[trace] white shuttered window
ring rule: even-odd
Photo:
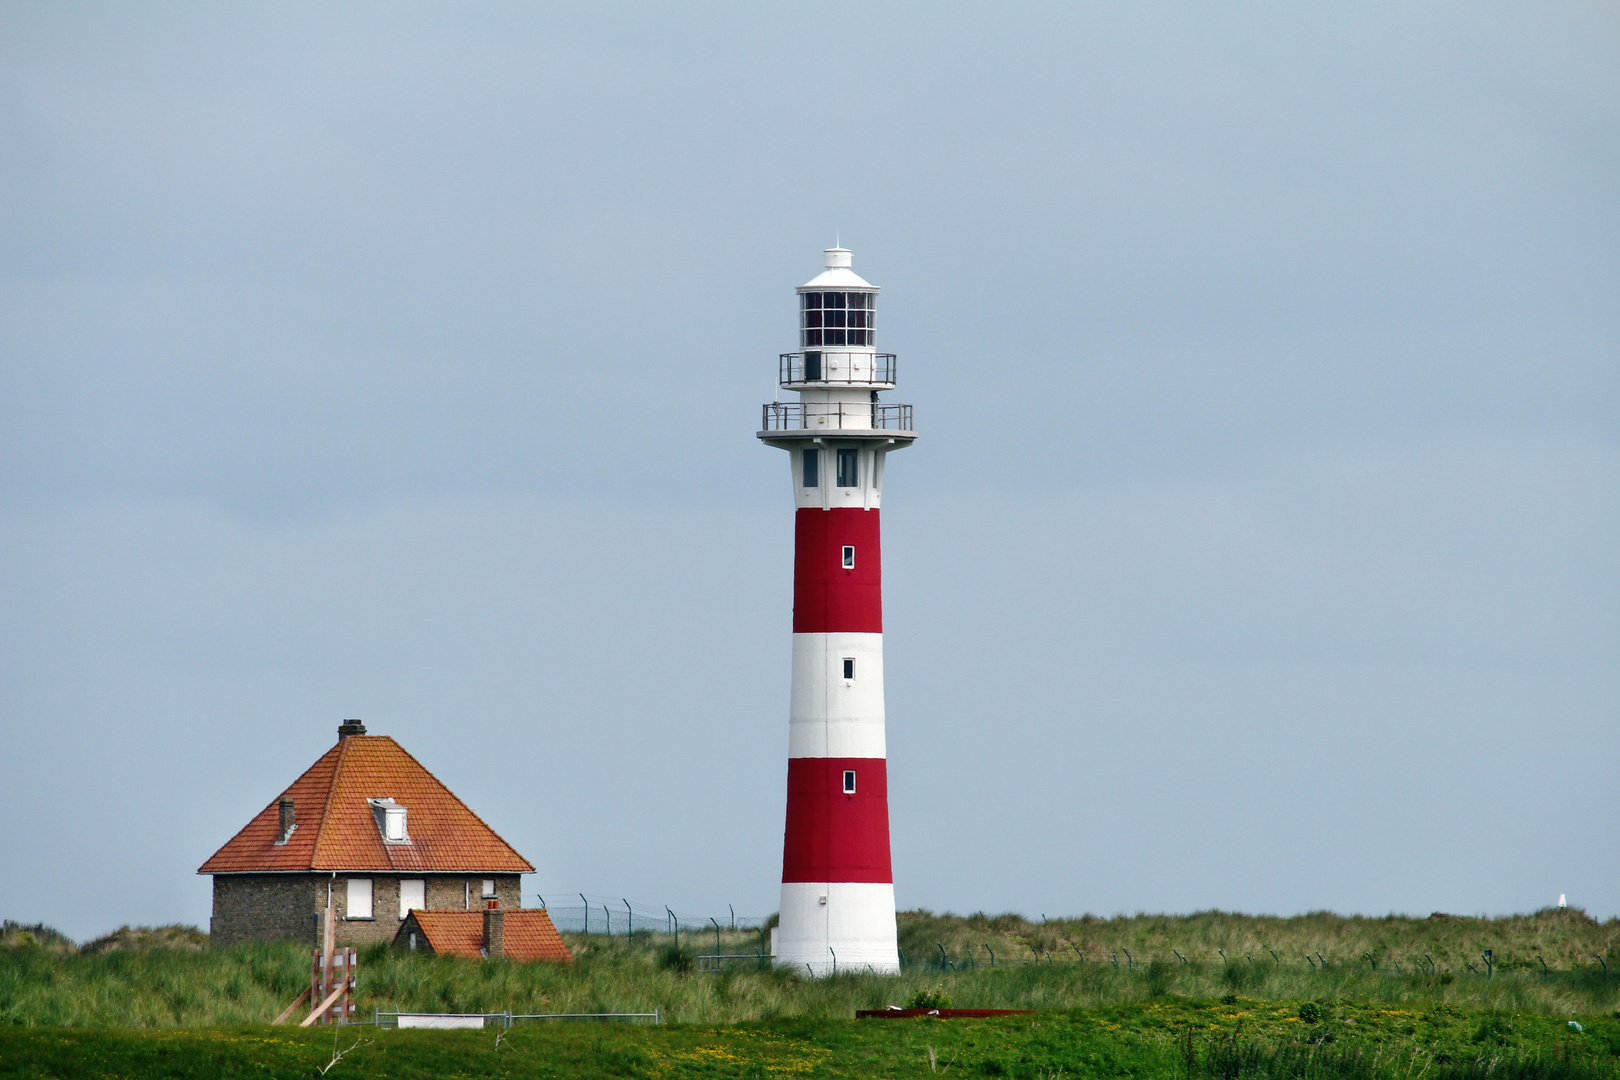
[[[352,919],[369,919],[373,917],[372,887],[372,879],[356,879],[352,878],[347,880],[346,917]]]
[[[403,920],[412,909],[425,909],[425,881],[421,879],[405,879],[400,881],[399,916]]]

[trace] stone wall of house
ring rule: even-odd
[[[246,941],[291,939],[314,946],[318,933],[317,921],[312,913],[319,911],[324,903],[324,874],[318,882],[314,875],[294,874],[232,874],[214,876],[213,909],[210,923],[211,945],[226,946]]]
[[[482,909],[488,901],[483,895],[484,876],[368,874],[311,874],[222,874],[214,876],[214,908],[211,923],[211,943],[223,946],[251,940],[291,939],[315,947],[320,945],[323,917],[329,885],[336,919],[334,945],[355,946],[392,941],[402,923],[399,911],[400,879],[418,877],[425,881],[426,904],[429,909]],[[347,911],[348,877],[369,878],[372,882],[372,918],[350,918]],[[496,881],[496,898],[504,909],[521,908],[521,877],[515,874],[487,875]]]

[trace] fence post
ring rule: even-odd
[[[622,898],[627,910],[627,941],[634,931],[633,922],[633,910],[630,903],[627,899]]]
[[[589,934],[589,906],[588,901],[582,892],[580,895],[584,909],[584,928],[583,933]]]
[[[730,904],[728,904],[728,910],[730,913],[730,928],[734,933],[736,929],[736,924],[734,907]]]
[[[714,924],[716,940],[716,965],[717,971],[719,966],[719,956],[721,953],[721,929],[717,921],[712,916],[709,921]]]

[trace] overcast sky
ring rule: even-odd
[[[786,457],[753,438],[782,352],[796,343],[793,293],[838,236],[882,293],[879,346],[896,353],[921,440],[891,462],[885,492],[888,716],[896,896],[903,907],[1061,914],[1194,910],[1507,913],[1568,899],[1603,917],[1620,914],[1620,781],[1620,15],[1611,3],[982,5],[10,4],[0,13],[0,914],[90,936],[126,923],[207,922],[210,888],[194,869],[332,744],[343,717],[398,739],[539,867],[525,895],[596,894],[697,913],[774,911],[780,872],[790,637],[792,508]]]

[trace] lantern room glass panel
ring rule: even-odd
[[[875,294],[863,292],[824,291],[801,293],[801,347],[828,346],[875,346]]]

